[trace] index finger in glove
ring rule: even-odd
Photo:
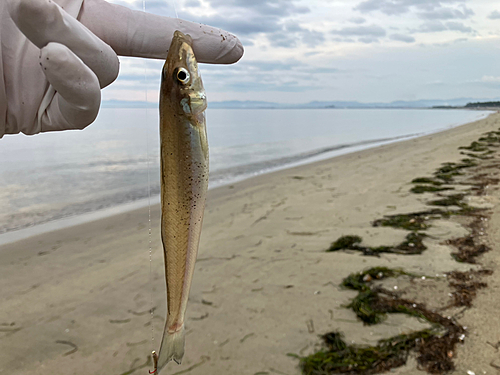
[[[99,110],[101,94],[97,77],[72,51],[62,44],[50,43],[40,50],[40,64],[47,79],[55,90],[54,95],[50,103],[46,103],[46,107],[39,115],[40,131],[44,132],[49,131],[75,129],[82,129],[94,121]]]
[[[49,0],[11,0],[9,6],[10,15],[18,27],[28,39],[41,49],[51,42],[55,42],[66,46],[71,50],[97,75],[101,88],[106,86],[115,80],[118,74],[119,66],[118,58],[112,48],[100,39],[76,19],[72,17],[53,1]]]
[[[116,4],[111,4],[101,0],[85,0],[78,19],[103,40],[113,47],[118,55],[162,59],[166,58],[173,34],[177,29],[193,38],[193,49],[198,62],[209,63],[228,64],[235,63],[243,56],[243,46],[237,37],[225,31],[205,25],[133,10]]]

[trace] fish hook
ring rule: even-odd
[[[149,370],[149,374],[156,374],[158,369],[158,356],[156,352],[154,351],[152,351],[152,357],[154,366],[154,370],[153,371]]]

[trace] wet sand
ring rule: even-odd
[[[344,331],[348,343],[373,344],[379,339],[427,327],[426,323],[402,314],[392,314],[381,324],[364,327],[352,311],[343,307],[357,293],[339,288],[339,283],[351,273],[375,266],[400,267],[407,271],[439,278],[422,280],[388,280],[403,292],[436,309],[450,301],[449,290],[442,275],[453,270],[465,271],[483,266],[456,262],[450,255],[457,250],[444,242],[448,239],[466,236],[469,230],[457,219],[437,220],[427,232],[426,250],[420,255],[383,254],[379,257],[364,256],[355,251],[325,252],[331,242],[343,235],[355,234],[362,237],[364,246],[394,245],[403,241],[408,231],[386,227],[372,227],[371,222],[384,216],[430,209],[426,204],[434,195],[409,193],[412,178],[431,175],[443,162],[457,162],[464,157],[457,148],[478,140],[482,133],[500,128],[500,115],[494,114],[486,119],[432,135],[388,145],[257,177],[232,185],[212,190],[209,195],[200,250],[187,313],[186,353],[182,365],[169,364],[162,374],[300,374],[298,360],[286,353],[306,355],[321,347],[318,335],[334,330]],[[148,356],[152,349],[158,349],[165,311],[163,264],[159,234],[159,208],[158,204],[151,208],[151,235],[152,264],[149,260],[148,207],[0,246],[0,374],[139,374],[148,371]],[[493,347],[499,340],[500,274],[496,272],[485,279],[489,286],[479,291],[472,307],[462,311],[457,320],[468,327],[469,335],[454,355],[457,375],[472,371],[476,374],[497,373],[491,363],[500,365],[500,353]],[[483,238],[493,248],[479,260],[495,272],[499,261],[500,215],[497,205],[500,192],[491,186],[478,202],[493,212]],[[413,359],[407,365],[395,371],[399,374],[420,374]],[[498,168],[489,168],[487,173],[494,177]],[[155,310],[151,321],[151,296]]]

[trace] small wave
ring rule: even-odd
[[[416,133],[407,135],[394,137],[382,138],[332,146],[318,149],[290,156],[263,161],[226,168],[216,170],[210,173],[210,179],[211,187],[221,186],[233,182],[258,174],[268,173],[275,170],[285,168],[295,164],[301,162],[326,154],[345,149],[354,148],[394,141],[415,137],[423,134]]]

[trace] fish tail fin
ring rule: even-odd
[[[177,364],[181,364],[182,359],[184,354],[185,338],[185,330],[183,325],[181,329],[173,333],[169,333],[168,330],[165,330],[162,341],[159,353],[158,362],[158,370],[161,370],[166,364],[172,360],[174,360]]]

